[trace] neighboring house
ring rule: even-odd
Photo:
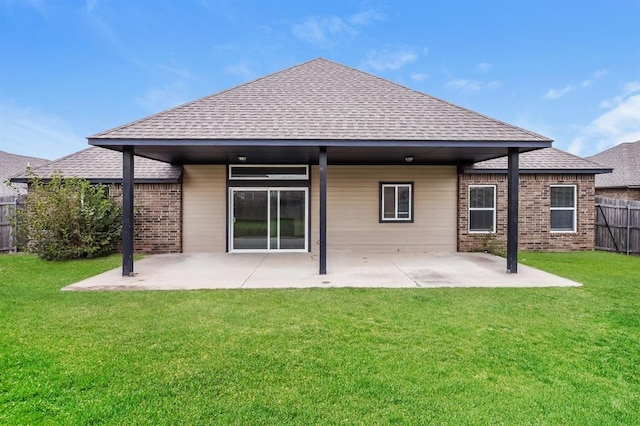
[[[140,157],[136,157],[135,162],[136,167],[134,185],[136,203],[135,208],[135,250],[146,253],[174,253],[182,251],[182,167]],[[95,147],[91,147],[59,159],[32,170],[34,174],[44,180],[50,179],[54,173],[59,172],[65,177],[79,177],[84,178],[95,184],[104,184],[108,186],[110,196],[122,203],[122,155],[116,151]],[[29,176],[23,174],[12,179],[13,182],[19,182],[26,185]]]
[[[186,253],[203,252],[318,252],[320,274],[326,273],[328,250],[455,252],[459,246],[459,171],[481,161],[508,155],[506,185],[510,194],[518,193],[519,154],[552,146],[550,139],[343,65],[322,59],[317,59],[90,137],[88,143],[123,153],[123,276],[133,273],[134,195],[134,173],[140,160],[135,155],[182,166],[182,251]],[[506,200],[512,219],[507,221],[507,272],[517,272],[517,224],[518,196]],[[500,190],[505,184],[497,183],[498,211],[505,199]],[[554,213],[554,217],[564,225],[569,213]],[[502,232],[503,217],[497,221],[497,232]],[[523,206],[520,217],[526,217],[528,206]],[[566,191],[557,196],[564,201],[568,195]],[[577,211],[578,227],[584,225]],[[576,188],[578,197],[585,191]],[[166,223],[172,219],[158,218]]]
[[[26,184],[20,183],[15,183],[10,186],[6,184],[12,176],[27,172],[27,168],[34,168],[49,162],[49,160],[38,158],[18,155],[0,151],[0,197],[8,197],[26,194],[27,187]]]
[[[587,158],[592,161],[613,169],[612,174],[601,175],[597,176],[595,183],[597,195],[613,198],[640,201],[640,140],[635,142],[622,143],[600,153]]]
[[[593,162],[554,148],[547,148],[525,153],[520,156],[520,183],[519,248],[523,250],[549,250],[558,251],[581,250],[594,250],[594,232],[595,194],[594,179],[611,170]],[[482,250],[493,244],[502,249],[506,243],[507,209],[507,159],[503,157],[477,163],[464,168],[459,176],[458,197],[458,251]]]

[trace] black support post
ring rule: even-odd
[[[508,207],[507,230],[507,273],[516,274],[518,265],[518,215],[519,179],[519,148],[508,148]]]
[[[123,150],[123,174],[122,187],[123,193],[122,246],[123,259],[122,264],[122,276],[133,276],[133,270],[134,234],[134,155],[132,146],[125,146]]]
[[[319,260],[319,275],[326,275],[327,255],[327,175],[327,147],[320,147],[319,158],[320,184],[319,203],[320,213],[319,211],[320,227],[320,245],[319,249],[320,253]]]

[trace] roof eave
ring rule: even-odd
[[[519,174],[602,174],[611,173],[613,169],[608,169],[604,168],[600,169],[583,169],[579,168],[575,169],[560,169],[547,168],[543,169],[520,169]],[[508,169],[504,168],[488,169],[478,169],[467,168],[463,169],[463,174],[504,174],[508,173]]]
[[[309,147],[313,146],[334,147],[439,147],[481,148],[511,147],[536,149],[550,147],[553,141],[549,139],[541,140],[405,140],[369,140],[323,139],[150,139],[91,137],[87,139],[90,145],[99,146],[105,148],[118,148],[124,146],[255,146],[264,146],[266,142],[273,146],[290,146]]]

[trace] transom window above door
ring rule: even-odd
[[[306,165],[229,165],[229,179],[238,180],[309,180],[309,167]]]
[[[413,222],[413,182],[397,183],[390,183],[380,182],[380,222]]]

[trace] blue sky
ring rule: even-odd
[[[320,56],[339,62],[553,138],[556,147],[582,155],[591,155],[618,143],[640,140],[640,0],[483,0],[411,1],[395,0],[251,1],[235,0],[0,0],[0,151],[54,159],[88,146],[85,137]]]

